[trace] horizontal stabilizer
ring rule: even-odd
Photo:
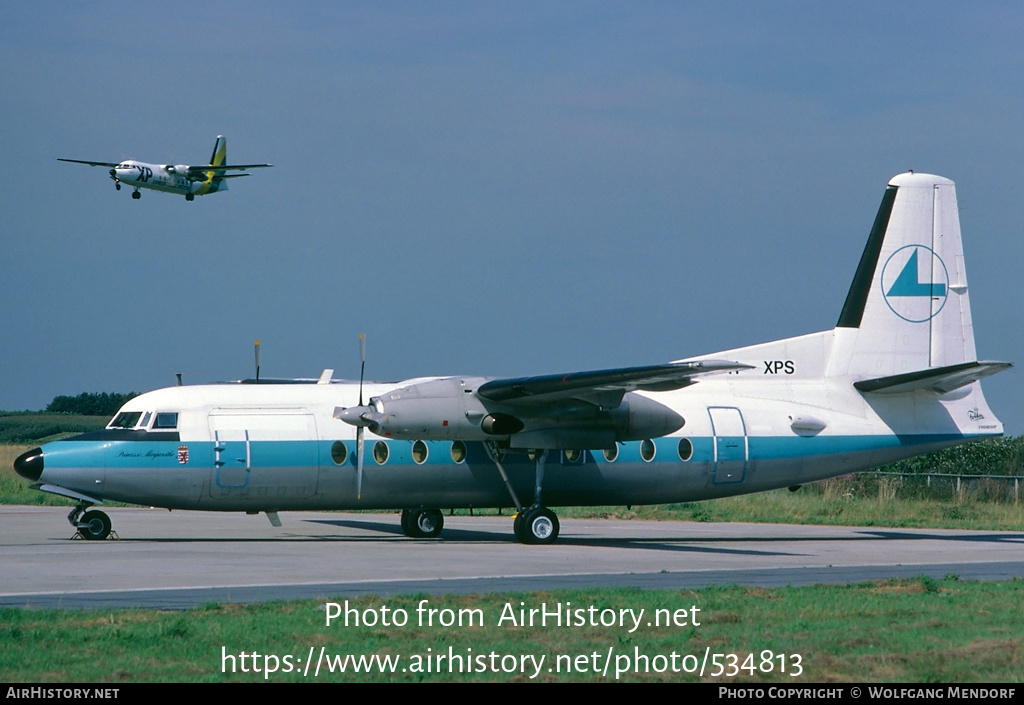
[[[1004,370],[1012,367],[1012,363],[988,361],[975,361],[934,368],[930,368],[914,372],[863,380],[853,383],[860,392],[892,394],[925,390],[931,390],[940,394],[947,393]]]
[[[188,174],[193,175],[204,174],[208,172],[216,172],[222,174],[226,171],[231,170],[244,170],[254,168],[266,168],[274,166],[270,164],[247,164],[243,165],[214,165],[188,166]]]

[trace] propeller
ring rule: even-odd
[[[357,500],[361,500],[361,490],[363,473],[364,453],[364,426],[361,424],[357,426],[356,438],[357,464]],[[363,397],[363,387],[365,367],[365,335],[360,332],[359,337],[361,365],[358,406],[360,409],[364,406]]]
[[[256,384],[260,383],[259,382],[260,366],[260,341],[256,339],[255,344],[255,356]]]
[[[359,334],[361,363],[358,405],[345,408],[336,406],[333,417],[356,427],[356,458],[357,480],[357,499],[361,499],[361,493],[365,453],[364,448],[364,438],[365,428],[369,428],[376,433],[380,426],[380,415],[373,405],[364,405],[363,388],[365,365],[365,334]]]

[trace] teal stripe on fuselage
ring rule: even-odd
[[[175,466],[180,465],[213,467],[214,443],[209,441],[86,441],[64,440],[43,445],[46,467],[117,468]],[[958,434],[921,434],[909,436],[890,435],[783,437],[748,436],[749,460],[798,459],[887,449],[922,447],[957,443],[989,436],[966,436]],[[250,441],[252,467],[290,467],[296,458],[311,458],[309,444],[316,444],[315,452],[321,466],[332,466],[331,447],[335,441]],[[365,448],[365,465],[375,465],[373,451],[375,443],[382,442],[388,447],[388,460],[381,465],[436,466],[453,464],[450,441],[425,441],[429,453],[424,463],[416,463],[412,453],[413,441],[367,441]],[[590,463],[611,464],[644,462],[641,456],[641,441],[619,443],[617,458],[607,461],[601,451],[585,451],[583,461],[568,462],[563,452],[550,452],[546,463],[571,466]],[[679,463],[679,436],[653,439],[656,451],[651,463]],[[688,437],[694,449],[688,463],[711,462],[714,458],[714,439],[710,437]],[[472,465],[487,459],[481,442],[466,443],[468,460]],[[343,441],[348,452],[344,465],[354,467],[356,463],[356,441]],[[523,452],[507,452],[504,463],[532,463]],[[187,447],[187,462],[180,463],[179,447]]]

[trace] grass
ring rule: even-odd
[[[1024,582],[968,582],[949,576],[942,580],[927,578],[848,585],[768,589],[727,586],[694,591],[592,590],[497,595],[369,597],[348,600],[362,619],[375,616],[375,626],[346,626],[341,618],[326,626],[323,604],[309,601],[258,605],[211,605],[183,612],[127,611],[64,612],[0,609],[0,682],[182,682],[313,681],[313,666],[305,677],[299,672],[310,653],[400,657],[396,673],[328,673],[324,666],[316,681],[528,681],[535,667],[518,668],[520,654],[546,658],[534,681],[705,681],[799,684],[810,682],[1018,682],[1024,669],[1024,621],[1019,619],[1019,606],[1024,599]],[[645,610],[639,629],[609,625],[547,626],[499,623],[499,617],[545,604],[618,615],[618,609]],[[482,615],[482,624],[420,626],[416,610],[422,599],[432,609]],[[448,652],[465,657],[498,654],[498,671],[448,673]],[[686,624],[647,626],[656,609],[686,611]],[[409,618],[404,626],[379,626],[384,606],[393,621],[402,609]],[[688,672],[706,653],[735,656],[706,661],[704,676]],[[413,672],[418,657],[424,670],[426,655],[432,656],[431,672]],[[241,672],[243,651],[249,654],[249,673]],[[259,673],[252,672],[252,653],[259,654]],[[263,671],[276,660],[278,671],[268,676]],[[602,670],[611,649],[607,676]],[[445,657],[438,672],[436,655]],[[671,671],[672,653],[679,672]]]

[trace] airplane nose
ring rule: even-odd
[[[43,471],[44,465],[43,454],[41,448],[37,447],[22,454],[15,459],[14,464],[15,471],[21,476],[34,482],[38,481]]]

